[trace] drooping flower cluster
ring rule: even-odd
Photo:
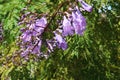
[[[69,35],[73,35],[74,33],[74,32],[79,35],[83,35],[84,29],[85,31],[86,23],[86,19],[83,17],[81,12],[79,10],[77,5],[74,10],[71,15],[71,17],[70,15],[70,13],[68,17],[70,16],[71,18],[70,20],[70,18],[66,18],[64,15],[63,26],[63,35],[65,36]],[[67,14],[68,14],[68,13],[67,12]]]
[[[42,18],[35,20],[33,21],[35,22],[29,23],[28,23],[26,28],[22,28],[21,30],[22,34],[21,33],[20,39],[22,40],[20,45],[22,53],[21,54],[22,57],[26,57],[27,58],[26,56],[30,55],[28,54],[30,53],[39,55],[38,56],[42,54],[40,50],[42,44],[42,40],[41,36],[44,31],[45,27],[46,27],[47,21],[45,17],[42,17]]]
[[[61,20],[62,24],[57,27],[56,30],[50,32],[53,32],[50,34],[54,34],[54,36],[50,39],[45,37],[45,39],[43,35],[47,30],[45,29],[51,27],[46,24],[50,24],[47,20],[47,18],[45,16],[40,18],[35,17],[37,16],[31,15],[30,15],[31,13],[29,12],[25,14],[21,17],[22,19],[22,20],[19,24],[25,23],[26,27],[21,29],[22,34],[21,34],[20,38],[21,42],[20,41],[21,55],[23,57],[28,58],[28,55],[33,54],[37,55],[38,56],[48,57],[48,54],[54,51],[55,48],[61,48],[62,50],[66,50],[68,46],[67,45],[67,41],[66,43],[65,37],[69,35],[70,36],[75,35],[73,34],[83,35],[84,32],[86,28],[86,20],[82,14],[78,6],[77,5],[73,7],[68,10],[72,13],[65,12],[66,15],[63,16],[63,20]],[[89,12],[93,11],[92,10],[92,6],[89,5],[82,0],[77,0],[82,4],[80,5],[84,8],[83,9]],[[41,49],[44,44],[46,48],[46,51],[43,52]],[[26,15],[28,17],[27,15],[29,15],[29,18],[28,20],[23,20],[26,19]]]

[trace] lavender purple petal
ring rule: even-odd
[[[84,9],[89,12],[92,12],[92,6],[88,5],[85,1],[81,0],[78,0],[81,4]]]

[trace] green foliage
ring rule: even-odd
[[[60,3],[65,0],[31,0],[31,2],[30,2],[26,0],[0,0],[0,20],[3,24],[4,32],[4,40],[0,45],[0,72],[1,80],[119,80],[120,78],[120,44],[120,14],[119,16],[120,10],[120,1],[118,0],[86,0],[88,3],[93,4],[93,12],[88,14],[87,12],[82,14],[86,17],[87,21],[87,28],[84,35],[83,36],[79,36],[75,35],[71,37],[67,37],[67,40],[69,48],[68,49],[64,51],[60,50],[56,50],[53,54],[52,52],[51,55],[47,60],[41,60],[35,61],[32,59],[27,62],[23,61],[19,56],[15,57],[16,63],[15,65],[12,60],[12,56],[17,49],[16,41],[16,37],[20,34],[19,29],[22,27],[18,26],[18,21],[20,17],[20,12],[23,7],[28,6],[29,10],[29,11],[41,13],[47,13],[51,15],[54,14],[51,12],[55,11],[58,6],[59,2]],[[107,10],[109,6],[111,6],[111,10]],[[55,25],[54,21],[52,21],[52,25]],[[50,25],[50,27],[54,27],[52,26]],[[67,5],[63,6],[66,7]]]

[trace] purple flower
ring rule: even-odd
[[[47,21],[45,17],[40,18],[42,19],[37,19],[36,22],[36,26],[44,28],[46,27]]]
[[[57,43],[58,47],[63,49],[64,50],[68,49],[67,48],[67,44],[63,37],[55,32],[55,39],[58,43],[58,45]]]
[[[92,12],[92,6],[88,5],[87,3],[82,0],[78,0],[81,4],[84,9],[89,12]]]
[[[37,36],[37,32],[32,30],[28,30],[24,31],[24,29],[22,30],[23,34],[21,35],[21,39],[25,42],[30,42],[33,36]]]
[[[75,30],[75,33],[81,35],[83,35],[83,33],[86,27],[86,20],[82,15],[80,11],[79,11],[77,7],[77,11],[72,12],[73,22],[73,26]]]
[[[26,31],[22,34],[21,39],[25,42],[31,41],[32,33],[32,32],[28,30]]]
[[[41,19],[37,19],[36,21],[34,30],[40,33],[40,34],[44,32],[44,28],[46,27],[47,22],[46,18],[42,17]]]
[[[42,34],[44,32],[44,28],[36,26],[34,29],[37,33],[38,31],[38,34]]]
[[[73,33],[73,28],[70,21],[64,16],[63,25],[63,34],[64,36],[73,35],[74,31]]]
[[[32,47],[34,47],[32,51],[33,54],[40,54],[41,44],[42,46],[42,41],[40,39],[38,43],[35,43],[37,44]]]

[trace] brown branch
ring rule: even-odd
[[[53,21],[56,16],[58,12],[61,8],[61,6],[62,8],[65,3],[67,4],[67,3],[71,1],[66,0],[68,1],[65,1],[60,4],[59,5],[59,6],[56,11],[55,11],[51,17],[49,22],[46,26],[45,30],[46,30],[52,21],[52,19]]]

